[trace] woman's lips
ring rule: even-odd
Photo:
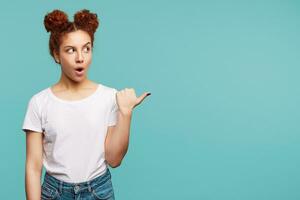
[[[76,69],[75,70],[75,74],[78,76],[82,76],[83,75],[85,70],[83,69],[85,68],[78,68]]]

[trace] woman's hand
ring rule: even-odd
[[[122,114],[126,114],[131,113],[133,109],[143,101],[147,96],[151,95],[151,93],[147,92],[142,95],[139,97],[136,96],[135,91],[133,88],[126,88],[122,90],[117,92],[116,96],[119,109]]]

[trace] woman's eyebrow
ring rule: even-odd
[[[74,46],[67,45],[65,46],[63,47],[65,48],[72,47]],[[92,42],[87,42],[87,43],[83,45],[83,47],[91,43]]]

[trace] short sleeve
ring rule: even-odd
[[[25,133],[27,131],[25,130],[30,130],[38,132],[43,132],[41,122],[41,118],[35,96],[33,96],[30,100],[27,106],[27,109],[23,123],[22,129]]]
[[[117,124],[118,111],[118,107],[116,99],[116,95],[117,91],[118,90],[114,89],[112,97],[112,103],[110,114],[109,112],[108,126],[113,126]]]

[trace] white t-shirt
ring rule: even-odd
[[[28,104],[27,110],[23,124],[22,129],[25,133],[25,129],[43,133],[43,164],[47,172],[58,179],[66,182],[75,183],[88,181],[104,173],[108,165],[105,159],[104,144],[107,132],[108,126],[116,125],[118,108],[116,101],[116,89],[99,84],[97,90],[91,95],[83,99],[71,101],[61,99],[56,96],[49,87],[32,96]]]

